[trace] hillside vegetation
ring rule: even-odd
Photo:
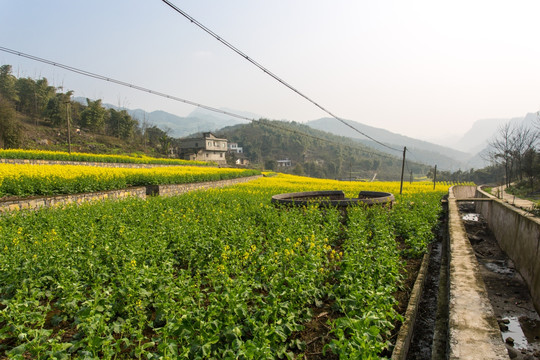
[[[86,99],[86,104],[72,98],[73,91],[64,92],[49,85],[47,79],[16,78],[11,72],[11,65],[0,66],[0,146],[7,148],[37,149],[99,153],[111,153],[126,154],[137,152],[158,156],[176,157],[181,140],[169,136],[167,132],[153,125],[138,122],[125,110],[107,108],[98,100]],[[217,134],[244,147],[244,154],[250,161],[253,167],[277,170],[277,159],[291,159],[293,166],[278,170],[313,177],[355,180],[368,179],[397,180],[401,174],[401,154],[397,151],[394,157],[371,149],[351,139],[334,135],[295,123],[261,120],[248,124],[236,125],[222,130]],[[423,165],[410,165],[406,175],[424,177],[430,167]],[[233,165],[235,159],[232,155],[228,161]]]
[[[178,152],[182,139],[172,137],[169,132],[145,121],[139,122],[127,110],[107,107],[99,100],[86,99],[85,103],[71,97],[73,92],[50,86],[47,79],[15,78],[10,65],[2,65],[0,69],[0,147],[115,154],[144,154],[157,157],[178,157]],[[294,122],[262,120],[236,125],[216,131],[216,135],[237,143],[244,148],[244,154],[230,154],[228,162],[232,167],[239,155],[248,159],[252,167],[314,177],[347,180],[397,180],[401,178],[402,164],[402,154],[398,145],[391,145],[397,151],[360,139],[336,135]],[[489,158],[490,166],[482,169],[456,169],[452,172],[446,170],[463,154],[458,152],[447,152],[444,148],[417,141],[405,144],[408,150],[404,170],[405,180],[419,180],[436,177],[440,181],[473,181],[479,184],[524,181],[532,194],[537,190],[539,158],[538,145],[539,118],[534,118],[529,126],[516,126],[500,130],[499,135],[491,144],[486,154]],[[379,129],[380,133],[374,133],[377,139],[386,139],[385,143],[390,144],[402,141],[404,137],[385,138],[389,133]],[[278,160],[291,160],[291,167],[278,167]],[[434,166],[438,166],[439,172],[435,175]],[[335,129],[327,129],[335,133],[338,123]]]
[[[16,78],[12,73],[11,65],[2,65],[0,69],[0,147],[9,148],[38,149],[68,151],[70,142],[72,151],[98,153],[125,153],[140,152],[156,156],[168,155],[174,145],[174,139],[168,136],[166,132],[156,126],[140,123],[129,115],[126,110],[105,109],[99,100],[92,101],[87,99],[86,106],[72,99],[73,91],[62,92],[63,89],[51,86],[46,78],[36,80],[29,78]]]
[[[238,142],[250,156],[252,161],[262,165],[267,169],[314,177],[347,180],[370,180],[374,178],[382,180],[397,180],[401,177],[402,152],[397,152],[392,156],[369,148],[352,139],[313,129],[308,126],[294,122],[260,120],[250,124],[227,127],[218,132],[218,136],[227,138],[231,142]],[[421,177],[426,175],[431,167],[425,165],[407,162],[407,180],[411,174],[415,177]],[[293,162],[291,167],[278,167],[277,160],[289,159]]]

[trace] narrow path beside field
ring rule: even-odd
[[[534,209],[535,202],[517,197],[513,195],[506,192],[506,185],[501,185],[501,186],[493,188],[492,194],[496,196],[505,202],[519,208],[530,211]]]

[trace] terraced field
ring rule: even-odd
[[[392,208],[358,206],[349,210],[347,221],[334,209],[274,207],[270,202],[271,195],[278,193],[319,190],[344,190],[350,198],[362,190],[386,191],[399,194],[399,183],[364,183],[321,180],[279,174],[227,188],[195,192],[171,198],[129,199],[6,214],[0,218],[0,349],[7,358],[88,358],[203,359],[207,358],[244,359],[379,358],[389,356],[392,349],[392,332],[401,319],[397,306],[396,294],[404,285],[407,260],[422,257],[432,237],[432,228],[438,224],[441,197],[447,193],[448,185],[427,183],[408,183]]]

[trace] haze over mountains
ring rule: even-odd
[[[469,130],[444,147],[443,142],[437,144],[394,133],[387,130],[370,126],[355,121],[345,120],[358,130],[383,143],[393,148],[402,150],[405,145],[409,151],[407,155],[411,160],[437,166],[441,169],[454,171],[459,169],[480,168],[490,165],[480,156],[488,145],[488,141],[494,137],[501,125],[510,122],[516,125],[530,125],[537,115],[529,112],[526,116],[507,119],[485,119],[476,121]],[[178,116],[164,111],[147,112],[141,109],[126,109],[130,115],[140,121],[145,121],[150,125],[155,125],[169,132],[169,136],[180,137],[185,137],[198,132],[207,131],[216,131],[225,127],[238,124],[247,124],[249,121],[236,118],[226,114],[218,113],[198,108],[185,117]],[[401,152],[392,150],[380,145],[333,118],[322,118],[304,123],[312,128],[333,134],[353,138],[361,143],[378,150],[399,157]],[[222,110],[257,120],[262,117],[252,113],[228,109]],[[102,104],[106,107],[118,109],[118,107],[108,104]],[[75,99],[84,103],[86,99]]]

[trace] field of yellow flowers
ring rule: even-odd
[[[228,179],[259,174],[257,170],[190,166],[146,168],[141,169],[131,168],[108,168],[88,166],[68,165],[24,165],[0,164],[0,199],[4,196],[20,196],[66,194],[121,189],[131,186],[177,184]]]
[[[0,158],[9,159],[51,160],[60,161],[102,162],[111,163],[125,163],[148,164],[186,165],[208,166],[214,164],[198,161],[191,161],[178,159],[160,158],[149,157],[141,154],[122,155],[102,154],[84,153],[72,152],[72,153],[57,151],[35,150],[11,149],[0,149]]]
[[[175,197],[111,201],[35,211],[16,212],[0,216],[0,352],[8,358],[96,359],[100,358],[191,359],[308,359],[315,358],[367,359],[388,357],[392,350],[391,331],[402,318],[396,310],[395,293],[402,285],[407,259],[420,258],[434,237],[432,230],[438,223],[442,198],[449,186],[426,184],[406,184],[402,197],[397,183],[354,183],[320,180],[279,174],[227,188],[199,191]],[[271,205],[270,199],[275,193],[319,190],[343,190],[351,197],[363,190],[389,191],[395,194],[396,202],[392,208],[358,206],[349,210],[347,223],[343,224],[339,211],[311,206],[303,208],[282,208]],[[309,335],[315,321],[325,332],[312,339]]]

